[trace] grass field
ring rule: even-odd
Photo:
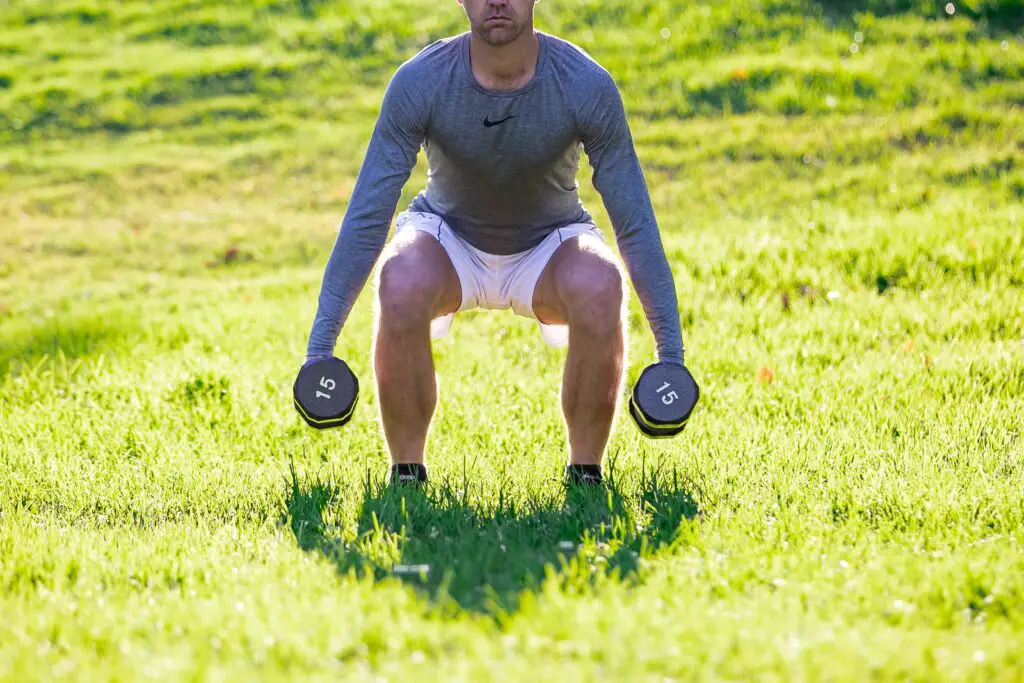
[[[365,387],[355,421],[340,432],[319,434],[303,426],[291,406],[290,385],[304,351],[321,277],[388,78],[399,63],[433,40],[466,28],[455,0],[231,1],[14,0],[0,5],[0,679],[379,680],[818,680],[1023,681],[1024,668],[1024,4],[1002,0],[938,3],[886,0],[811,3],[794,0],[543,0],[537,26],[580,44],[610,69],[621,86],[676,278],[690,365],[705,394],[685,434],[673,441],[644,441],[622,412],[608,451],[606,494],[568,497],[558,483],[566,452],[557,397],[563,352],[546,348],[531,322],[495,312],[460,315],[450,338],[434,346],[442,394],[428,449],[433,483],[426,494],[394,495],[380,485],[387,463],[370,374],[371,295],[364,293],[338,344]],[[653,340],[635,300],[631,301],[629,378],[653,360]],[[609,226],[585,168],[580,177],[587,206]],[[422,162],[402,198],[404,205],[425,182]]]

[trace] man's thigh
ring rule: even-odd
[[[595,235],[584,233],[566,240],[553,254],[538,280],[533,297],[533,306],[535,314],[541,323],[557,325],[568,323],[569,311],[579,293],[588,291],[590,283],[610,277],[620,277],[621,271],[613,251],[604,241]]]
[[[398,232],[386,248],[379,273],[378,290],[381,294],[390,289],[407,296],[413,294],[433,303],[432,316],[442,316],[457,311],[462,303],[462,292],[458,275],[447,252],[434,236],[427,232],[414,229],[406,229]]]

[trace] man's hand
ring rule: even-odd
[[[308,365],[314,361],[332,358],[334,356],[326,355],[306,355],[303,363],[303,367]]]

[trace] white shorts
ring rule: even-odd
[[[432,213],[404,211],[398,214],[396,221],[396,235],[407,230],[423,231],[435,238],[445,250],[454,267],[460,282],[462,293],[462,300],[458,313],[476,308],[491,309],[510,309],[517,314],[537,320],[544,340],[551,346],[564,346],[568,341],[568,327],[564,325],[549,325],[539,322],[533,310],[533,297],[537,282],[551,257],[562,242],[580,234],[592,234],[603,240],[603,235],[593,223],[578,223],[559,228],[530,250],[510,255],[495,255],[480,251],[458,236],[442,218]],[[447,336],[455,314],[449,314],[431,321],[431,336],[436,339]]]

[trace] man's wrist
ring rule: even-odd
[[[667,354],[663,355],[659,354],[659,363],[667,363],[679,365],[684,367],[684,358],[682,354]]]

